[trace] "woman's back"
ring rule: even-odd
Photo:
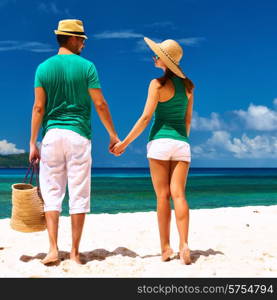
[[[149,141],[154,139],[163,138],[170,138],[188,142],[188,140],[185,123],[185,117],[188,105],[188,100],[184,83],[182,79],[176,76],[174,76],[163,85],[160,89],[160,100],[157,105],[154,116],[154,121],[150,133],[149,137]],[[168,97],[172,95],[169,99]]]

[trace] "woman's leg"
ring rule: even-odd
[[[182,263],[189,264],[191,263],[189,247],[188,246],[188,240],[189,218],[189,207],[185,197],[185,191],[187,178],[189,167],[189,163],[182,161],[171,161],[170,167],[171,171],[170,184],[170,190],[171,196],[173,200],[175,212],[176,221],[179,234],[179,238],[180,240],[179,245],[180,255],[180,259]]]
[[[153,159],[149,159],[149,163],[152,181],[154,189],[156,194],[157,200],[157,213],[159,229],[162,258],[163,261],[167,261],[173,253],[173,251],[170,247],[170,222],[171,218],[170,195],[169,181],[170,177],[170,161],[165,161]]]

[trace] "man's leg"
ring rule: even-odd
[[[44,208],[49,241],[49,251],[46,257],[42,261],[42,263],[47,264],[58,260],[58,247],[57,243],[58,237],[58,229],[59,217],[61,210],[62,202],[65,195],[66,185],[66,176],[65,161],[62,146],[62,136],[59,130],[55,129],[51,129],[46,134],[42,142],[41,150],[40,171],[40,177],[39,175],[41,193],[44,201]]]
[[[54,262],[58,260],[58,246],[57,244],[58,232],[59,212],[60,211],[46,211],[45,214],[47,228],[50,246],[49,251],[47,255],[41,262],[44,264],[48,264],[52,262]]]
[[[79,247],[81,239],[85,218],[85,214],[90,211],[90,200],[91,178],[91,141],[74,132],[69,131],[68,136],[66,157],[69,198],[69,205],[72,225],[72,246],[70,256],[71,259],[78,263],[81,263],[79,256]]]
[[[79,246],[81,238],[83,227],[85,219],[85,213],[81,213],[77,214],[73,214],[71,215],[72,233],[72,246],[70,255],[70,259],[80,264],[83,263],[80,261],[79,254]]]

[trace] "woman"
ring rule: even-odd
[[[155,67],[163,69],[164,75],[160,78],[154,79],[150,82],[147,99],[143,113],[130,132],[123,141],[116,144],[112,151],[117,155],[123,153],[126,147],[141,134],[148,124],[155,111],[155,118],[151,129],[147,146],[147,156],[149,163],[152,180],[157,199],[157,211],[160,236],[161,250],[162,261],[169,261],[173,254],[173,250],[170,246],[170,224],[171,216],[170,197],[173,200],[176,220],[179,236],[179,254],[181,263],[186,264],[191,264],[190,250],[188,244],[189,212],[189,208],[185,196],[185,187],[190,164],[191,157],[189,139],[193,107],[193,91],[194,85],[184,74],[179,66],[183,53],[181,46],[175,40],[166,40],[158,44],[148,38],[144,38],[145,41],[155,54],[154,57]]]

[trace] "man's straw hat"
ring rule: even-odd
[[[65,35],[82,37],[83,38],[88,39],[84,31],[83,23],[81,20],[73,19],[65,19],[67,20],[63,20],[59,21],[58,28],[57,30],[54,30],[55,34],[58,35]]]
[[[183,55],[183,51],[181,46],[175,41],[170,39],[164,41],[160,43],[156,43],[150,39],[144,36],[144,40],[154,53],[157,54],[170,70],[178,76],[182,78],[186,78],[185,74],[183,72],[179,66],[179,63]]]

